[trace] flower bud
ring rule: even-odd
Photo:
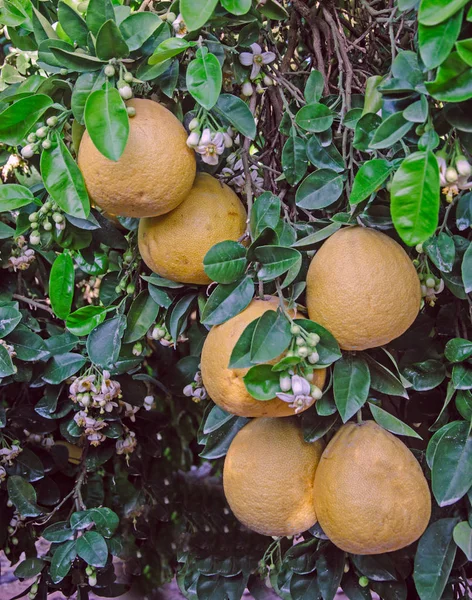
[[[188,384],[188,385],[184,387],[183,392],[184,395],[188,397],[191,397],[193,394],[193,386],[190,384]]]
[[[93,575],[94,571],[93,567],[89,565],[88,565],[85,570],[87,576]]]
[[[57,212],[54,212],[52,216],[53,219],[55,223],[60,223],[64,221],[64,219],[63,215]]]
[[[46,231],[51,231],[53,226],[52,225],[50,221],[46,220],[42,223],[43,230],[44,229]]]
[[[61,68],[60,71],[60,75],[65,76],[68,74],[68,70],[64,68]]]
[[[136,115],[136,109],[133,107],[129,106],[128,108],[127,106],[127,112],[129,117],[132,118]]]
[[[172,23],[173,22],[176,20],[177,16],[172,12],[168,12],[167,15],[162,15],[167,17],[164,19]]]
[[[31,223],[31,229],[33,229],[34,230],[39,228],[39,224],[38,222],[35,222]]]
[[[29,222],[36,222],[38,220],[38,216],[39,216],[37,212],[34,212],[30,214],[28,218]]]
[[[30,144],[25,146],[21,149],[21,154],[23,158],[30,158],[34,155],[35,151],[34,147]]]
[[[231,148],[233,144],[233,142],[232,138],[227,132],[223,133],[224,146],[227,148]]]
[[[311,396],[316,400],[320,400],[322,396],[322,390],[318,387],[316,385],[312,385],[311,388]]]
[[[300,346],[298,349],[297,353],[299,357],[304,358],[306,358],[309,354],[309,350],[307,346]]]
[[[45,138],[47,135],[47,129],[44,127],[40,127],[35,133],[38,138]]]
[[[280,388],[282,392],[286,392],[290,391],[292,385],[292,381],[290,376],[286,375],[281,375],[279,381]]]
[[[133,95],[133,91],[129,85],[122,85],[118,90],[120,94],[121,97],[125,100],[131,99]]]
[[[50,116],[46,121],[46,125],[47,123],[48,127],[54,127],[56,126],[58,122],[58,118],[55,116]]]
[[[97,579],[96,576],[90,576],[88,579],[88,583],[90,587],[94,587],[97,583]]]
[[[448,167],[446,171],[446,181],[449,183],[454,183],[456,182],[458,178],[458,174],[455,168],[453,167]]]
[[[424,297],[429,293],[429,289],[428,289],[425,284],[421,285],[421,293],[422,297]]]
[[[144,398],[144,404],[150,406],[152,406],[154,402],[154,397],[151,395],[149,395]]]
[[[50,149],[52,144],[50,140],[49,139],[45,139],[42,143],[42,148],[46,150]]]
[[[135,291],[135,284],[131,283],[129,283],[126,288],[126,293],[129,294],[133,294]]]
[[[415,248],[418,253],[420,254],[424,252],[423,246],[420,242],[419,244],[417,244]]]
[[[302,336],[298,336],[295,341],[296,345],[301,346],[303,346],[305,343],[305,341],[303,337]]]
[[[314,333],[309,333],[307,337],[307,343],[311,346],[316,346],[320,341],[320,337],[318,334]]]
[[[298,376],[299,375],[294,375],[291,380],[291,385],[294,396],[302,395],[306,395],[310,394],[311,387],[308,381],[302,377]]]
[[[252,84],[248,81],[247,81],[243,84],[242,89],[242,94],[247,97],[253,96],[252,95],[254,90]]]
[[[190,131],[193,131],[199,128],[200,124],[199,120],[197,118],[193,118],[190,122],[188,126]]]
[[[87,407],[89,406],[91,402],[91,398],[90,394],[86,393],[84,393],[80,399],[80,404],[82,404],[82,406]]]
[[[359,578],[358,582],[361,587],[367,587],[369,584],[369,579],[365,576],[363,576]]]
[[[257,83],[256,88],[256,93],[260,95],[262,95],[263,94],[265,90],[261,85],[260,83]]]
[[[290,330],[292,335],[299,335],[301,331],[301,330],[300,326],[296,325],[297,324],[292,324]]]
[[[273,82],[272,78],[267,75],[265,75],[263,79],[263,81],[264,85],[268,87],[272,86],[274,82]]]
[[[107,77],[113,77],[115,74],[115,69],[112,64],[111,66],[110,64],[105,67],[104,72]]]
[[[33,143],[37,141],[37,138],[35,133],[30,133],[27,138],[27,140],[29,143]]]
[[[192,148],[198,146],[200,139],[200,133],[197,131],[192,131],[188,137],[187,140],[187,145]]]
[[[469,177],[472,173],[472,167],[469,163],[465,156],[461,155],[459,155],[456,159],[456,168],[459,174],[460,175],[464,177]]]
[[[30,235],[29,239],[29,243],[32,245],[38,245],[40,242],[40,235],[35,232],[34,232]]]
[[[432,277],[428,277],[425,283],[427,288],[434,288],[436,284],[436,282],[434,278]]]
[[[319,356],[318,352],[312,352],[308,357],[308,362],[311,364],[316,364],[319,360]]]
[[[136,342],[133,347],[132,352],[133,355],[136,356],[140,356],[143,350],[143,347],[141,342]]]

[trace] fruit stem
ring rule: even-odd
[[[357,419],[357,423],[360,424],[363,422],[362,417],[362,411],[360,410],[358,410],[356,414]]]

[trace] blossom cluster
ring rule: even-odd
[[[20,270],[22,271],[28,269],[35,260],[35,251],[27,246],[26,240],[24,236],[20,236],[16,239],[16,243],[12,250],[10,257],[9,256],[7,267],[11,268],[15,271]]]
[[[219,158],[223,153],[225,149],[232,147],[234,133],[230,126],[224,131],[212,131],[209,127],[205,127],[201,135],[198,129],[198,123],[194,129],[191,128],[194,120],[198,122],[195,118],[190,124],[191,132],[187,140],[187,145],[195,150],[202,158],[203,162],[214,166],[218,164]]]
[[[234,189],[238,193],[243,193],[246,182],[246,175],[244,169],[242,160],[236,152],[229,155],[226,161],[226,165],[217,176],[221,180]],[[259,175],[259,167],[252,163],[249,167],[249,173],[253,186],[258,194],[263,192],[264,179]]]
[[[320,399],[322,395],[322,391],[315,385],[311,383],[314,377],[313,372],[309,373],[304,377],[294,374],[292,370],[280,376],[279,384],[282,391],[275,394],[278,398],[289,404],[289,407],[295,409],[296,414],[303,411],[311,405],[316,400]]]
[[[197,371],[194,377],[194,382],[186,386],[183,390],[183,394],[188,397],[191,397],[193,401],[197,403],[207,398],[208,397],[207,392],[203,384],[202,376],[200,371]]]
[[[472,174],[472,166],[468,161],[466,157],[460,154],[456,157],[454,165],[448,165],[446,158],[443,152],[439,152],[436,156],[438,162],[440,174],[440,184],[446,197],[447,202],[451,203],[455,197],[459,194],[461,190],[468,190],[472,189],[472,181],[469,181],[469,178]]]
[[[122,396],[119,382],[111,380],[109,371],[104,370],[99,379],[94,374],[78,377],[74,377],[69,389],[69,396],[73,402],[78,403],[86,410],[90,407],[100,409],[100,413],[111,412],[114,408],[118,407],[118,403],[114,401]]]
[[[11,466],[15,458],[22,452],[22,448],[19,446],[19,442],[16,440],[10,445],[6,445],[0,448],[0,483],[6,476],[6,471],[3,465]]]

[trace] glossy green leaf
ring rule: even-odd
[[[7,478],[7,485],[8,495],[10,500],[16,508],[20,515],[24,517],[38,517],[42,512],[41,508],[36,503],[37,498],[34,487],[21,476],[12,475]]]
[[[22,579],[29,579],[36,576],[40,574],[46,564],[42,559],[35,557],[24,559],[15,569],[14,572],[15,577]]]
[[[73,72],[81,73],[98,70],[102,69],[105,64],[102,60],[94,56],[81,51],[74,52],[72,48],[64,48],[64,44],[60,45],[56,43],[54,44],[50,44],[50,50],[58,65],[67,69]]]
[[[438,361],[433,359],[429,359],[424,361],[407,366],[402,369],[402,375],[411,383],[414,390],[419,391],[426,391],[434,388],[440,384],[445,378],[446,372],[444,365]]]
[[[85,106],[84,117],[86,128],[96,148],[107,158],[111,160],[117,161],[123,153],[126,146],[129,134],[129,119],[125,105],[117,89],[108,86],[106,90],[96,90],[89,95]]]
[[[108,553],[108,548],[105,539],[98,532],[92,531],[88,531],[76,540],[76,546],[77,554],[88,564],[99,568],[104,567],[107,561]]]
[[[180,335],[184,330],[186,326],[188,316],[191,311],[193,303],[196,297],[196,294],[187,294],[178,300],[169,316],[169,312],[167,313],[166,320],[167,328],[173,340],[177,340]]]
[[[255,138],[256,134],[256,126],[254,117],[246,103],[238,97],[231,94],[221,94],[218,98],[214,110],[223,114],[226,119],[230,122],[233,127],[243,135],[251,140]]]
[[[118,515],[114,511],[107,507],[101,507],[97,508],[91,508],[89,511],[98,532],[103,536],[109,538],[114,534],[118,527],[120,522]]]
[[[210,460],[214,460],[225,456],[232,441],[236,435],[249,421],[247,418],[230,415],[230,418],[223,423],[213,431],[209,433],[206,439],[204,450],[200,453],[200,457]]]
[[[454,429],[455,425],[459,421],[455,421],[445,425],[436,431],[430,440],[427,447],[425,458],[426,458],[426,462],[430,469],[432,469],[434,463],[434,459],[438,444],[441,439],[449,430]]]
[[[468,364],[464,363],[465,364],[457,364],[453,366],[452,373],[452,383],[455,389],[464,390],[472,389],[472,368]]]
[[[245,277],[231,284],[219,284],[212,293],[207,302],[201,316],[202,323],[206,325],[216,325],[225,322],[246,308],[252,299],[254,294],[254,283],[251,277],[247,275]]]
[[[162,23],[157,14],[149,12],[137,12],[133,13],[122,21],[119,26],[120,31],[130,51],[136,51],[146,42]]]
[[[186,40],[181,38],[171,37],[171,38],[164,40],[156,49],[148,61],[149,65],[156,65],[176,56],[192,46],[192,44]]]
[[[69,526],[68,521],[60,521],[46,527],[43,532],[43,536],[47,541],[56,543],[60,543],[69,540],[73,538],[74,534],[72,530]]]
[[[261,246],[254,251],[257,259],[262,265],[258,272],[258,278],[262,281],[271,281],[288,271],[300,258],[300,254],[297,250],[290,248],[286,248],[279,246],[272,245],[270,246]]]
[[[386,411],[372,403],[368,403],[373,417],[377,424],[396,435],[412,437],[422,439],[418,433],[406,424]]]
[[[313,321],[306,319],[295,319],[294,322],[302,327],[309,333],[315,333],[320,337],[320,341],[317,346],[317,351],[319,355],[319,359],[316,365],[318,367],[330,365],[341,357],[341,352],[338,344],[333,335],[326,329]]]
[[[73,353],[67,353],[55,356],[49,361],[45,370],[42,376],[43,380],[47,383],[54,384],[58,384],[64,381],[73,375],[83,367],[86,361],[84,357],[79,354]]]
[[[428,114],[428,103],[425,96],[421,96],[420,100],[414,102],[407,107],[403,112],[403,117],[407,120],[414,123],[423,123],[426,121]]]
[[[456,553],[456,546],[453,540],[453,530],[457,522],[454,518],[443,518],[431,524],[420,539],[415,556],[413,577],[420,600],[440,600],[449,577]]]
[[[315,172],[308,175],[298,188],[296,194],[296,202],[299,207],[311,210],[323,208],[331,205],[342,195],[344,178],[342,174],[338,173],[329,169],[320,169]]]
[[[454,264],[455,256],[455,246],[452,237],[444,232],[442,232],[435,236],[428,238],[423,244],[423,248],[427,255],[440,271],[445,272],[451,272]]]
[[[227,284],[232,283],[243,276],[245,271],[247,261],[246,258],[246,248],[237,242],[231,241],[224,241],[213,246],[207,253],[204,258],[203,262],[205,273],[215,282]]]
[[[242,15],[247,14],[251,7],[251,0],[221,0],[221,5],[230,13],[236,15]]]
[[[111,319],[105,321],[90,333],[87,339],[87,351],[90,358],[94,363],[104,368],[110,368],[118,359],[120,352],[123,334],[126,328],[126,317],[123,315],[119,315]]]
[[[96,40],[96,50],[98,58],[102,60],[107,61],[113,58],[126,58],[129,54],[130,50],[123,37],[120,30],[114,20],[110,19],[103,24],[98,32]]]
[[[320,169],[329,169],[338,173],[344,171],[345,167],[343,158],[333,143],[327,146],[323,146],[316,135],[310,136],[310,138],[306,147],[306,153],[309,160],[313,165]]]
[[[472,243],[470,243],[467,248],[466,252],[464,254],[461,267],[462,279],[464,286],[465,291],[468,295],[468,293],[472,292]]]
[[[217,57],[213,54],[200,51],[200,56],[190,62],[187,68],[186,77],[186,82],[187,88],[192,97],[202,106],[208,110],[212,109],[215,105],[218,99],[222,85],[222,69]]]
[[[75,42],[82,47],[87,47],[88,37],[88,28],[83,18],[68,4],[61,0],[58,4],[57,13],[59,22],[65,32],[73,42]]]
[[[303,412],[302,419],[302,426],[304,434],[304,438],[306,442],[312,443],[324,437],[339,421],[339,416],[336,412],[327,416],[321,416],[314,410],[308,410]]]
[[[453,538],[456,544],[464,553],[469,561],[472,561],[472,528],[466,520],[462,522],[457,524],[453,531]]]
[[[202,27],[209,19],[212,15],[217,5],[217,0],[181,0],[180,5],[180,11],[189,31],[194,31]]]
[[[247,373],[243,378],[247,390],[255,399],[262,401],[267,401],[276,397],[276,393],[281,391],[279,383],[280,377],[278,373],[272,371],[272,365],[262,364],[251,367]]]
[[[316,568],[318,584],[323,600],[332,600],[336,594],[338,589],[344,572],[345,562],[345,553],[332,544],[327,545],[329,546],[325,546],[316,561]]]
[[[82,336],[87,335],[96,327],[103,322],[106,316],[106,310],[104,307],[89,305],[80,308],[67,316],[66,325],[67,329],[73,334],[77,336]]]
[[[455,338],[448,341],[445,347],[445,355],[447,359],[451,362],[461,362],[466,360],[472,356],[472,342],[468,340],[460,338]]]
[[[319,102],[323,94],[324,88],[324,80],[322,74],[317,70],[311,71],[306,83],[304,93],[305,98],[307,103],[311,104]]]
[[[439,168],[436,158],[432,152],[416,152],[404,159],[400,167],[394,176],[391,189],[391,209],[392,217],[396,230],[405,243],[411,246],[421,243],[434,234],[438,224],[439,202]]]
[[[371,388],[385,394],[404,397],[408,399],[408,395],[402,381],[389,369],[382,364],[367,354],[366,359],[369,365],[371,376]]]
[[[436,74],[436,80],[426,83],[426,87],[428,91],[434,98],[443,102],[462,102],[472,98],[472,68],[467,63],[463,61],[458,52],[453,52],[448,57],[440,66]]]
[[[25,186],[17,184],[5,184],[0,186],[0,212],[11,211],[18,209],[35,201],[35,199],[31,191]]]
[[[0,142],[14,146],[20,144],[48,108],[53,104],[53,100],[49,96],[42,94],[36,94],[18,100],[0,113]]]
[[[8,342],[14,345],[16,354],[19,359],[26,362],[34,361],[43,359],[49,355],[43,339],[37,334],[25,329],[23,330],[17,329],[8,336]]]
[[[413,126],[413,124],[405,119],[402,113],[393,113],[382,122],[375,132],[370,143],[370,148],[375,149],[382,149],[389,148],[401,139]]]
[[[292,336],[290,330],[290,323],[285,315],[280,311],[268,310],[258,320],[252,337],[250,353],[250,359],[253,364],[256,364],[268,362],[278,357],[286,350],[290,343]]]
[[[311,103],[313,104],[308,104],[300,109],[296,115],[295,119],[297,124],[306,131],[318,133],[325,131],[331,127],[334,119],[334,115],[330,109],[326,105],[319,103]]]
[[[420,54],[425,66],[429,69],[434,69],[444,62],[451,52],[458,37],[462,23],[463,11],[461,10],[454,15],[439,24],[432,26],[423,25],[420,23],[418,27],[418,37]]]
[[[68,574],[72,566],[72,564],[77,555],[76,544],[76,540],[71,540],[61,544],[61,545],[56,548],[52,557],[50,568],[50,574],[52,581],[56,584],[63,580]]]
[[[127,318],[127,326],[123,341],[127,343],[135,342],[144,336],[156,319],[159,311],[159,307],[150,296],[148,291],[142,291],[134,300],[128,313]]]
[[[467,0],[421,0],[418,15],[418,20],[423,25],[432,26],[443,22],[452,16],[467,4]]]
[[[335,363],[333,377],[333,388],[336,405],[344,423],[348,421],[365,403],[368,396],[370,385],[370,375],[369,368],[365,360],[359,356],[350,355],[346,355]]]
[[[22,316],[18,309],[13,306],[0,306],[0,338],[4,337],[11,333],[16,327],[20,323]]]
[[[168,308],[172,304],[172,300],[168,294],[163,290],[153,285],[149,285],[148,290],[151,297],[160,307]]]
[[[308,250],[313,248],[322,241],[329,237],[341,228],[341,223],[333,223],[307,236],[302,238],[293,244],[292,247],[297,248],[304,250]]]
[[[280,199],[276,196],[269,192],[263,192],[255,201],[253,205],[250,217],[250,225],[253,238],[257,238],[262,233],[264,229],[268,228],[275,229],[279,221],[281,205]]]
[[[355,126],[353,145],[355,149],[362,151],[367,151],[369,148],[374,135],[382,122],[381,116],[373,113],[367,113],[358,120]]]
[[[72,94],[71,103],[71,107],[75,118],[80,124],[84,125],[84,112],[86,103],[88,98],[92,92],[103,89],[106,83],[107,79],[103,71],[84,73],[77,78]]]
[[[363,164],[355,176],[349,201],[352,206],[368,198],[380,188],[393,170],[391,165],[386,159],[372,159]]]
[[[87,25],[94,36],[96,36],[104,23],[109,20],[115,20],[115,14],[111,0],[90,0],[88,4],[86,18]]]
[[[68,214],[74,217],[82,218],[86,219],[90,211],[90,204],[83,177],[75,161],[58,133],[56,133],[51,149],[42,151],[40,165],[45,187],[53,200]]]
[[[8,377],[8,376],[12,375],[16,372],[16,368],[13,364],[11,357],[6,347],[0,344],[0,378]]]
[[[379,90],[380,85],[384,82],[385,77],[379,75],[375,75],[368,78],[366,83],[365,99],[364,104],[361,115],[363,116],[370,113],[374,114],[379,112],[382,107],[382,95]]]
[[[257,318],[249,323],[244,330],[233,348],[228,366],[228,368],[234,369],[238,368],[248,368],[254,365],[251,359],[251,346],[253,335],[260,318]]]
[[[66,253],[61,253],[56,258],[53,264],[50,272],[49,287],[49,295],[53,312],[60,318],[65,320],[70,313],[74,294],[74,288],[75,276],[74,265],[70,254]]]
[[[282,166],[287,182],[291,185],[295,185],[299,183],[306,173],[308,162],[306,150],[306,142],[302,138],[296,137],[289,137],[284,145],[282,152]]]

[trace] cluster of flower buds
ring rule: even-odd
[[[287,352],[287,356],[297,356],[308,361],[312,365],[316,364],[319,360],[319,355],[316,348],[320,341],[319,335],[315,333],[308,333],[298,325],[292,323],[291,332],[295,339],[295,348]]]
[[[11,445],[6,445],[0,448],[0,465],[12,465],[14,459],[22,452],[22,448],[20,447],[20,443],[18,440],[14,440]],[[5,440],[3,438],[3,443],[6,444]]]
[[[225,149],[233,147],[233,140],[234,132],[230,126],[225,130],[214,130],[208,126],[204,128],[202,134],[200,131],[200,121],[195,117],[189,124],[190,133],[187,139],[187,145],[195,150],[202,158],[203,162],[214,166],[218,164],[219,158],[223,153]]]
[[[88,584],[90,587],[94,587],[97,583],[97,576],[95,567],[91,565],[87,565],[85,572],[88,578]]]
[[[421,291],[422,297],[426,303],[433,307],[437,299],[437,295],[443,291],[445,286],[444,281],[440,278],[435,277],[429,273],[421,273],[418,275],[421,283]]]
[[[66,225],[64,216],[59,206],[54,202],[47,200],[38,211],[30,214],[28,217],[32,231],[28,241],[33,245],[37,245],[41,242],[40,233],[40,228],[47,232],[50,232],[55,225],[57,231],[61,231],[64,230]],[[51,218],[53,222],[50,221]]]
[[[322,395],[322,390],[312,383],[314,376],[313,371],[305,372],[303,377],[294,373],[292,369],[281,374],[279,382],[281,392],[275,394],[278,398],[289,404],[289,407],[295,409],[296,414],[304,410],[312,404],[315,400],[319,400]]]
[[[24,236],[19,236],[16,240],[16,244],[12,247],[11,254],[8,260],[8,268],[11,268],[15,271],[19,270],[23,271],[29,268],[36,258],[34,250],[28,247],[26,240]]]
[[[113,401],[122,397],[120,384],[110,378],[110,373],[105,370],[98,377],[94,374],[77,377],[72,378],[72,382],[69,389],[69,396],[73,402],[78,403],[84,410],[86,414],[89,408],[96,408],[100,409],[100,413],[111,412],[116,407],[118,407],[118,403]]]
[[[123,440],[117,440],[116,444],[116,448],[117,454],[123,454],[127,456],[131,454],[135,449],[137,445],[137,442],[135,433],[131,431],[128,431],[127,434]]]
[[[162,346],[168,347],[174,345],[174,341],[171,336],[164,322],[155,324],[149,331],[150,336],[153,340],[158,341]]]
[[[458,195],[461,190],[470,190],[472,187],[472,181],[469,181],[469,178],[472,174],[472,166],[464,155],[457,155],[453,164],[448,164],[447,157],[443,151],[439,151],[436,156],[438,162],[440,173],[440,184],[442,187],[448,203],[452,203],[454,197]]]
[[[123,69],[123,65],[116,65],[116,60],[114,59],[105,67],[104,72],[107,78],[115,77],[118,67],[119,74],[119,78],[116,84],[119,93],[123,100],[130,100],[133,96],[133,90],[131,86],[132,83],[140,83],[140,81],[134,78],[133,74]],[[134,107],[127,107],[127,112],[129,117],[133,117],[136,115],[136,111]]]
[[[7,343],[5,340],[1,339],[0,340],[0,345],[2,345],[7,351],[11,359],[12,358],[16,357],[16,353],[13,345]]]
[[[274,82],[270,76],[261,73],[262,66],[269,64],[275,60],[276,56],[273,52],[263,52],[261,46],[255,43],[250,46],[252,52],[242,52],[239,56],[240,63],[244,66],[251,67],[251,72],[248,80],[245,81],[242,87],[242,95],[248,97],[252,96],[254,92],[261,94],[265,91],[263,84],[267,87],[271,86]],[[253,84],[253,82],[255,83],[255,89]]]
[[[202,376],[200,371],[197,371],[194,377],[194,381],[183,388],[183,394],[188,397],[191,397],[193,401],[197,403],[207,398],[208,397],[207,392],[203,384]]]
[[[32,433],[25,429],[24,434],[26,437],[26,441],[29,443],[42,446],[44,448],[48,449],[52,448],[55,444],[53,437],[49,435],[40,434],[36,433]]]
[[[238,193],[243,193],[245,188],[246,178],[242,160],[238,153],[234,152],[227,157],[226,165],[217,176],[222,181],[234,189]],[[257,192],[263,192],[264,181],[259,172],[259,167],[253,164],[249,166],[249,171],[253,186]]]
[[[40,147],[45,150],[51,149],[52,143],[49,138],[50,132],[58,123],[58,118],[55,116],[51,116],[46,120],[46,124],[40,127],[34,132],[30,133],[27,138],[28,144],[22,148],[21,153],[22,157],[26,159],[33,157],[35,153],[39,152]]]

